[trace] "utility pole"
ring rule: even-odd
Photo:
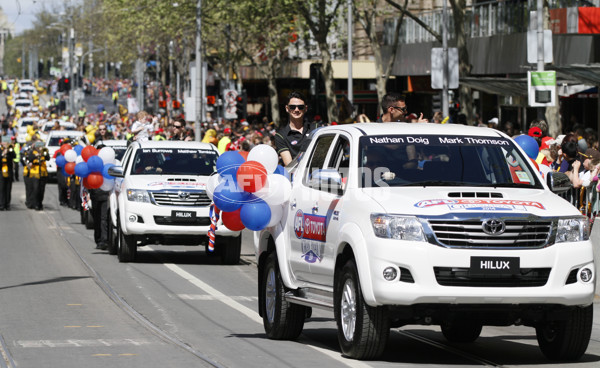
[[[448,63],[448,49],[447,20],[447,0],[443,0],[442,40],[443,56],[443,83],[442,100],[442,104],[443,116],[445,117],[449,116],[449,112],[448,81],[449,76]]]
[[[74,28],[70,28],[69,43],[69,68],[68,75],[70,87],[69,92],[69,110],[72,115],[74,110],[75,87],[74,76],[73,72],[74,68],[74,56],[75,36],[75,32]]]
[[[348,43],[347,47],[348,61],[348,98],[350,105],[354,110],[353,103],[353,74],[352,63],[353,55],[352,51],[353,35],[353,21],[352,6],[353,0],[347,0],[347,4],[348,34]],[[351,116],[352,118],[354,112],[355,111],[350,111]]]
[[[201,120],[204,114],[203,107],[204,98],[202,85],[203,77],[202,56],[201,52],[202,48],[201,39],[201,24],[202,26],[201,17],[202,13],[201,9],[202,5],[202,0],[197,0],[196,19],[196,40],[195,51],[196,55],[195,62],[196,75],[195,108],[196,113],[195,118],[195,141],[200,142],[201,140]]]
[[[543,17],[543,0],[537,0],[537,9],[536,14],[537,22],[537,47],[538,45],[537,54],[537,71],[540,72],[544,71],[544,40]],[[545,119],[545,107],[537,107],[537,119]]]

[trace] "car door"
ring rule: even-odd
[[[310,265],[321,260],[323,253],[325,237],[325,218],[312,210],[320,195],[318,190],[307,185],[311,172],[322,169],[327,161],[330,148],[335,138],[335,134],[325,134],[317,137],[309,156],[306,166],[299,173],[300,177],[295,178],[290,199],[290,210],[293,215],[288,217],[288,226],[290,245],[290,267],[298,280],[310,281],[312,278],[310,272]]]
[[[341,132],[331,146],[321,174],[308,177],[308,185],[313,187],[315,198],[311,203],[312,216],[322,223],[324,236],[319,244],[320,253],[310,264],[310,282],[324,286],[333,287],[333,279],[335,263],[339,241],[340,215],[343,206],[344,192],[347,182],[350,165],[351,155],[350,137]]]

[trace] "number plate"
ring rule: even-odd
[[[172,211],[172,217],[173,221],[195,221],[196,217],[196,212],[192,211],[174,211],[176,210]]]
[[[473,276],[502,275],[515,275],[520,273],[520,258],[516,257],[471,257],[470,268],[470,275]]]

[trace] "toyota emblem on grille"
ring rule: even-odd
[[[188,192],[178,192],[178,197],[183,200],[185,200],[189,199],[190,195],[190,193]]]
[[[487,234],[492,235],[500,235],[504,233],[506,229],[506,225],[505,225],[504,221],[503,221],[499,219],[488,219],[483,222],[482,227],[483,231]]]

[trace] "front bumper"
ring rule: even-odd
[[[427,243],[401,241],[375,238],[367,241],[369,249],[368,266],[371,277],[363,278],[371,285],[364,285],[372,291],[371,305],[408,305],[434,303],[439,304],[533,304],[588,305],[593,302],[595,285],[595,273],[588,282],[581,281],[580,271],[585,268],[595,272],[591,241],[555,244],[541,249],[518,249],[502,250],[480,249],[450,249]],[[519,257],[520,271],[517,275],[474,275],[470,273],[471,257]],[[399,274],[392,282],[383,278],[383,270],[389,267],[396,268]]]
[[[124,209],[120,215],[123,232],[127,235],[164,235],[177,236],[200,235],[206,236],[210,228],[209,207],[161,206],[149,203],[142,203],[126,201]],[[221,220],[218,220],[215,234],[219,236],[238,236],[241,232],[228,230],[223,224]],[[189,217],[181,217],[188,214],[193,214]]]

